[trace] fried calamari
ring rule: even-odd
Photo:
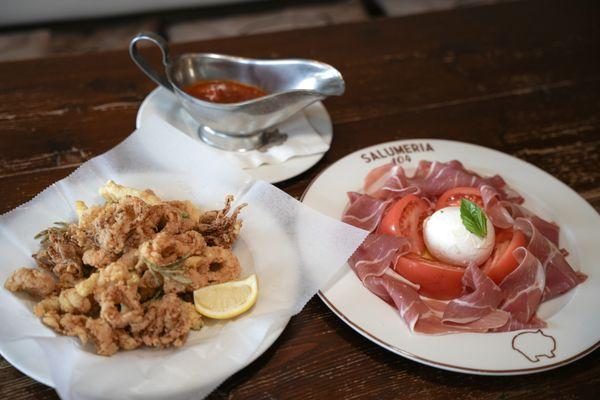
[[[154,347],[180,346],[184,344],[190,330],[199,330],[204,323],[189,299],[189,293],[204,286],[235,280],[240,276],[241,267],[231,248],[240,233],[241,221],[237,218],[243,205],[232,210],[233,197],[227,196],[224,209],[202,212],[189,201],[162,201],[155,193],[148,189],[142,191],[125,187],[110,181],[99,191],[106,201],[105,205],[88,207],[85,203],[78,201],[76,207],[79,218],[75,224],[58,223],[38,234],[42,248],[33,256],[40,268],[22,268],[14,272],[5,283],[5,288],[14,292],[24,292],[41,300],[34,307],[35,313],[45,325],[64,335],[78,337],[82,344],[93,343],[98,354],[111,355],[120,349],[129,350],[143,345]]]

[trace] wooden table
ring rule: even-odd
[[[314,176],[340,157],[363,147],[392,139],[425,137],[450,138],[495,148],[537,165],[569,185],[600,210],[600,3],[593,1],[526,1],[404,18],[197,43],[177,47],[175,51],[210,51],[256,57],[303,57],[319,59],[340,68],[347,82],[347,95],[325,101],[334,122],[335,137],[331,149],[316,167],[278,186],[298,198]],[[567,399],[593,397],[600,388],[600,351],[563,368],[531,376],[513,377],[483,377],[463,375],[430,368],[389,353],[345,326],[316,297],[294,318],[276,343],[251,365],[228,379],[210,398],[442,398],[505,399],[512,398]],[[137,70],[124,51],[0,64],[0,212],[8,211],[74,170],[82,162],[113,147],[133,130],[137,107],[154,85]],[[0,399],[56,399],[55,391],[24,376],[0,358]]]

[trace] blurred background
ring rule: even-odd
[[[126,48],[131,37],[139,31],[146,30],[158,32],[174,43],[214,38],[235,36],[361,21],[370,19],[429,12],[454,8],[496,3],[503,0],[0,0],[0,61],[7,61]]]

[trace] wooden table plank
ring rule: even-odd
[[[332,116],[337,123],[376,119],[407,111],[415,112],[501,98],[517,97],[530,92],[545,92],[598,80],[598,63],[593,41],[582,38],[598,36],[597,24],[580,23],[580,19],[562,14],[561,7],[547,7],[548,21],[543,24],[512,23],[514,16],[507,11],[507,7],[499,7],[493,14],[485,8],[477,8],[460,13],[442,13],[413,18],[405,18],[400,26],[393,20],[383,20],[376,24],[363,24],[215,41],[176,47],[176,51],[209,49],[213,51],[235,52],[251,56],[313,56],[333,63],[341,69],[350,84],[346,96],[331,101]],[[6,145],[17,143],[11,150],[18,159],[23,151],[39,151],[40,156],[55,150],[54,145],[66,151],[77,144],[103,151],[111,147],[131,130],[131,115],[153,84],[138,72],[123,51],[79,57],[60,57],[32,62],[5,63],[0,65],[0,76],[9,76],[19,70],[19,79],[3,82],[0,92],[0,120]],[[351,34],[356,43],[351,60],[345,56],[345,39]],[[40,126],[53,142],[39,141]],[[88,122],[100,119],[115,125],[95,125]],[[469,38],[469,32],[478,31],[477,37]],[[510,31],[497,27],[511,24]],[[538,35],[530,34],[541,24]],[[318,40],[322,35],[332,39],[326,41]],[[562,24],[566,26],[561,30],[555,27]],[[427,30],[420,29],[421,24],[427,26]]]
[[[209,51],[256,57],[311,57],[331,63],[341,70],[348,84],[345,96],[325,101],[334,122],[335,135],[332,148],[318,164],[302,175],[277,185],[298,198],[317,173],[346,154],[371,144],[403,138],[447,138],[481,144],[504,151],[537,165],[568,184],[600,211],[600,6],[596,1],[524,1],[403,18],[186,44],[175,47],[174,52]],[[469,376],[437,370],[398,357],[369,342],[337,319],[318,299],[313,299],[299,315],[293,318],[280,339],[255,362],[226,381],[210,398],[398,398],[540,398],[581,398],[593,396],[600,383],[599,351],[571,365],[538,375],[506,378]],[[135,68],[124,51],[0,64],[0,199],[0,212],[8,211],[74,170],[80,163],[113,147],[134,129],[136,110],[154,85]],[[0,358],[0,399],[56,398],[54,391],[24,376]]]
[[[600,160],[598,156],[600,121],[597,111],[600,107],[600,82],[590,85],[555,89],[550,92],[538,92],[512,97],[425,110],[417,112],[407,111],[371,120],[336,123],[334,142],[331,150],[315,168],[299,177],[279,185],[297,198],[317,171],[346,154],[372,144],[409,137],[422,138],[426,137],[447,138],[475,143],[499,149],[528,161],[544,169],[577,190],[595,206],[600,205],[600,194],[597,189],[600,178]],[[100,149],[105,150],[120,141],[122,137],[100,140],[104,129],[96,127],[90,135],[81,135],[79,142],[68,143],[62,153],[57,152],[38,154],[32,157],[15,159],[0,165],[0,194],[5,200],[0,206],[0,212],[8,211],[26,199],[31,198],[50,183],[67,175],[82,161],[89,157],[93,151],[94,139]],[[116,110],[106,118],[110,122],[124,120],[127,112],[130,124],[134,116],[132,112]],[[579,104],[576,117],[565,110],[564,103]],[[15,197],[8,194],[16,188],[22,196]],[[73,140],[77,140],[77,135],[73,133]],[[540,141],[537,136],[543,136],[544,140]],[[343,140],[349,136],[353,140]]]

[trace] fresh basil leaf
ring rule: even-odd
[[[463,224],[468,231],[482,238],[487,235],[487,219],[485,214],[479,206],[473,202],[463,198],[461,199],[460,212],[461,219]]]

